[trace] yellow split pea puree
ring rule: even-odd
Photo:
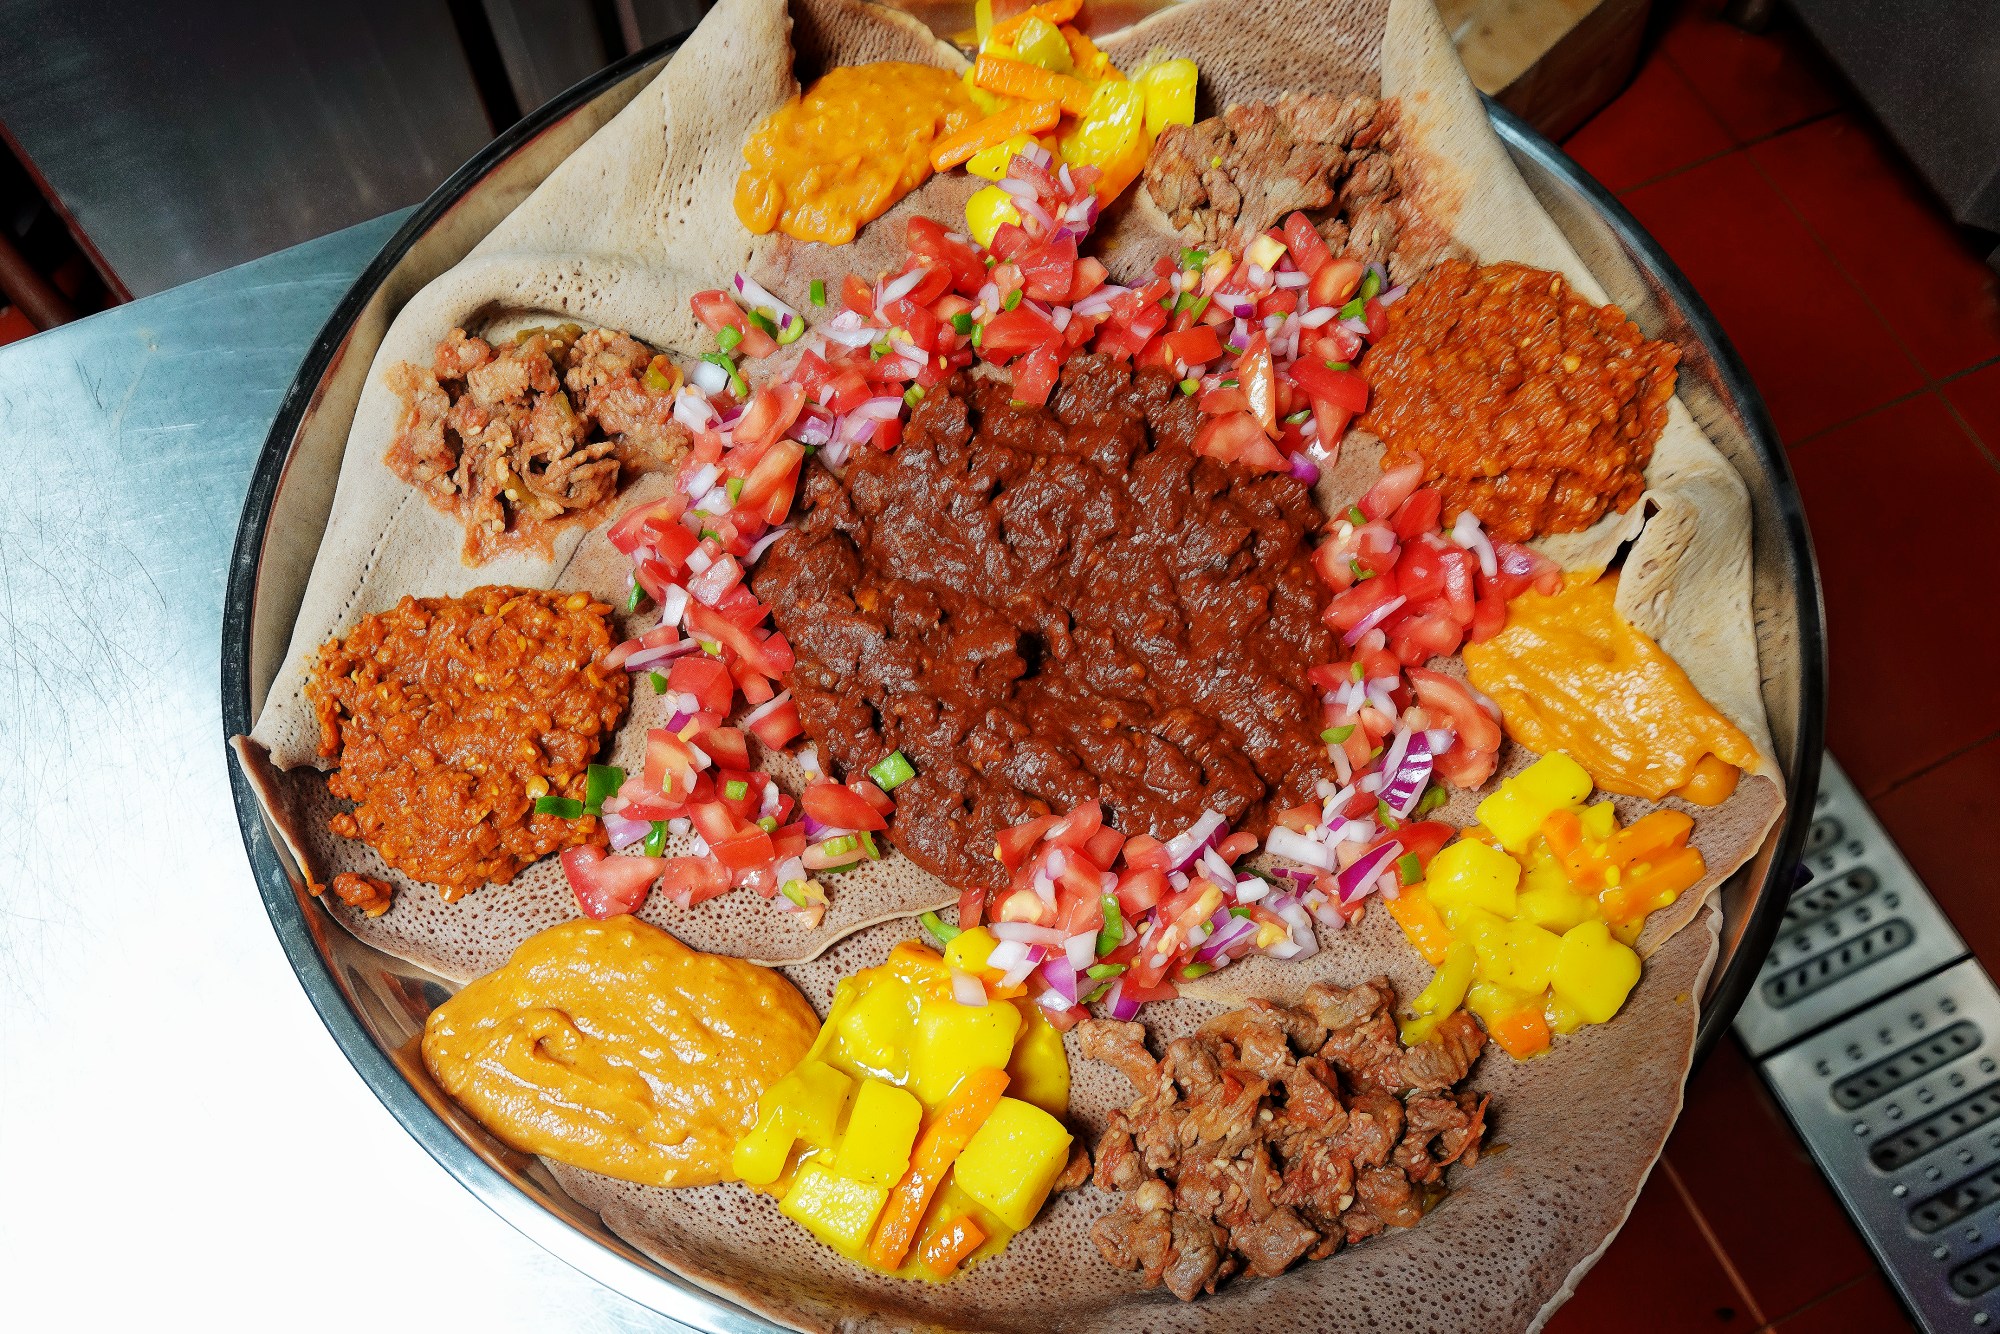
[[[660,1186],[698,1186],[735,1178],[730,1159],[736,1139],[755,1124],[759,1096],[807,1053],[820,1026],[812,1007],[783,976],[744,961],[690,950],[669,934],[628,915],[601,921],[577,920],[547,929],[524,942],[503,967],[471,983],[429,1016],[422,1041],[424,1062],[441,1085],[493,1133],[517,1149],[625,1180]]]
[[[834,68],[798,98],[768,117],[744,145],[748,168],[740,175],[734,194],[735,213],[750,232],[762,234],[775,229],[802,240],[844,245],[853,238],[859,226],[879,216],[931,175],[931,144],[969,126],[981,115],[961,79],[943,70],[903,61]]]
[[[1070,1157],[1071,1137],[1061,1120],[1068,1102],[1069,1071],[1061,1036],[1025,997],[967,1006],[955,998],[946,961],[924,945],[904,941],[883,964],[842,980],[812,1052],[763,1097],[757,1127],[736,1146],[735,1168],[745,1183],[778,1196],[782,1212],[854,1262],[906,1278],[941,1281],[963,1266],[996,1253],[1034,1218]]]
[[[1538,754],[1567,753],[1604,791],[1656,800],[1672,792],[1702,806],[1723,802],[1757,757],[1747,737],[1701,697],[1684,672],[1652,639],[1627,622],[1614,606],[1618,583],[1615,573],[1592,582],[1576,582],[1552,597],[1530,592],[1511,600],[1503,632],[1483,643],[1466,645],[1463,656],[1471,682],[1500,706],[1508,736]]]

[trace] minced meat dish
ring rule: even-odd
[[[1613,511],[1627,512],[1645,488],[1644,472],[1665,425],[1680,351],[1670,343],[1648,339],[1615,305],[1598,306],[1575,292],[1560,274],[1511,262],[1483,266],[1453,259],[1440,264],[1387,311],[1387,334],[1367,351],[1360,364],[1372,398],[1358,425],[1384,439],[1384,468],[1421,461],[1427,481],[1443,493],[1446,520],[1469,508],[1493,537],[1521,543],[1541,534],[1582,531]]]
[[[1127,1109],[1113,1111],[1095,1149],[1094,1184],[1124,1194],[1118,1208],[1095,1221],[1091,1236],[1104,1260],[1190,1301],[1238,1271],[1273,1277],[1301,1258],[1320,1259],[1391,1226],[1413,1227],[1444,1192],[1443,1172],[1452,1162],[1476,1162],[1487,1109],[1486,1095],[1455,1091],[1486,1041],[1476,1021],[1460,1011],[1423,1044],[1405,1048],[1399,1042],[1390,985],[1379,979],[1347,990],[1315,983],[1296,1007],[1259,1000],[1209,1021],[1196,1035],[1175,1040],[1155,1062],[1140,1024],[1088,1018],[1077,1029],[1083,1054],[1118,1068],[1140,1095]]]
[[[566,326],[526,331],[500,348],[458,329],[438,344],[431,367],[401,362],[388,371],[388,383],[404,404],[398,432],[385,459],[392,471],[464,525],[466,561],[475,565],[512,546],[545,551],[557,527],[595,520],[636,473],[672,467],[689,448],[690,434],[673,416],[674,367],[656,368],[652,350],[623,333]]]
[[[305,690],[321,727],[320,755],[339,763],[328,790],[353,806],[330,819],[333,834],[365,840],[388,865],[455,900],[488,882],[503,883],[541,856],[575,845],[606,842],[598,819],[535,812],[539,797],[567,798],[580,811],[588,767],[616,726],[629,700],[627,674],[599,665],[612,643],[606,606],[587,595],[487,585],[457,598],[403,598],[396,607],[364,618],[346,637],[322,647]],[[342,900],[366,908],[343,891]]]
[[[753,582],[798,657],[790,679],[805,727],[826,759],[855,774],[900,749],[918,775],[895,791],[894,842],[928,870],[961,887],[1005,883],[992,851],[999,829],[1093,799],[1124,832],[1172,836],[1210,809],[1258,833],[1278,810],[1310,797],[1325,764],[1318,697],[1305,672],[1334,658],[1332,635],[1321,622],[1307,539],[1321,524],[1307,487],[1287,474],[1252,475],[1194,453],[1197,407],[1159,370],[1137,372],[1104,356],[1077,356],[1066,365],[1048,408],[1013,406],[1004,383],[961,376],[931,391],[917,406],[894,452],[863,451],[840,478],[812,469],[801,526],[770,549]]]
[[[1144,180],[1153,200],[1196,244],[1224,246],[1240,255],[1251,240],[1295,211],[1306,212],[1335,254],[1386,266],[1394,282],[1408,281],[1448,248],[1449,237],[1423,220],[1413,206],[1397,160],[1396,103],[1367,96],[1314,95],[1288,95],[1275,102],[1229,106],[1221,115],[1190,125],[1163,129],[1146,164]]]

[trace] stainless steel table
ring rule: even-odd
[[[225,566],[251,466],[306,346],[355,275],[402,219],[397,213],[0,350],[0,460],[13,491],[0,507],[0,1155],[0,1322],[15,1330],[306,1329],[658,1330],[666,1323],[574,1272],[510,1229],[426,1157],[348,1067],[286,965],[249,874],[230,799],[218,706],[219,627]]]

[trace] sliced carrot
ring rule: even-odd
[[[903,1265],[930,1199],[957,1157],[996,1107],[1010,1079],[1005,1070],[984,1068],[968,1073],[936,1112],[917,1142],[908,1170],[892,1191],[879,1220],[869,1251],[871,1263],[891,1272]]]
[[[1622,866],[1657,859],[1670,850],[1685,846],[1694,821],[1685,813],[1672,810],[1658,810],[1648,814],[1615,835],[1612,841],[1611,854],[1613,860]]]
[[[1573,810],[1564,809],[1555,811],[1545,818],[1540,831],[1546,840],[1550,849],[1558,856],[1566,856],[1580,845],[1582,837],[1580,819]]]
[[[923,1265],[940,1278],[948,1276],[986,1240],[986,1233],[970,1215],[960,1215],[926,1238],[920,1254]]]
[[[1013,16],[994,24],[987,39],[1011,46],[1013,37],[1029,19],[1039,17],[1054,26],[1064,25],[1081,13],[1082,0],[1044,0]]]
[[[1495,1023],[1489,1036],[1515,1059],[1524,1059],[1547,1049],[1551,1040],[1550,1031],[1543,1015],[1538,1009],[1525,1008],[1500,1017]]]
[[[1106,79],[1120,80],[1124,77],[1087,35],[1066,24],[1059,29],[1069,47],[1074,68],[1078,76],[1087,80]]]
[[[963,163],[979,152],[1019,135],[1032,135],[1053,128],[1059,121],[1063,109],[1060,101],[1049,99],[1020,103],[974,123],[965,129],[934,144],[931,155],[934,170],[943,171]]]
[[[975,64],[974,81],[979,87],[989,92],[1033,102],[1058,101],[1064,111],[1081,117],[1087,111],[1094,93],[1091,86],[1076,78],[1044,69],[1025,62],[982,54]]]

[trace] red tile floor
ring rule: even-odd
[[[2000,520],[2000,282],[1788,14],[1766,36],[1747,35],[1715,17],[1716,0],[1690,0],[1669,20],[1627,91],[1568,139],[1566,149],[1615,192],[1679,263],[1716,313],[1766,397],[1806,501],[1824,584],[1831,654],[1830,746],[1978,954],[2000,970],[2000,908],[1987,897],[2000,856],[2000,639],[1984,537]],[[1549,1328],[1557,1334],[1645,1329],[1829,1334],[1910,1328],[1870,1255],[1740,1049],[1726,1040],[1691,1084],[1683,1117],[1623,1233]],[[1908,652],[1913,627],[1953,625],[1951,651]]]

